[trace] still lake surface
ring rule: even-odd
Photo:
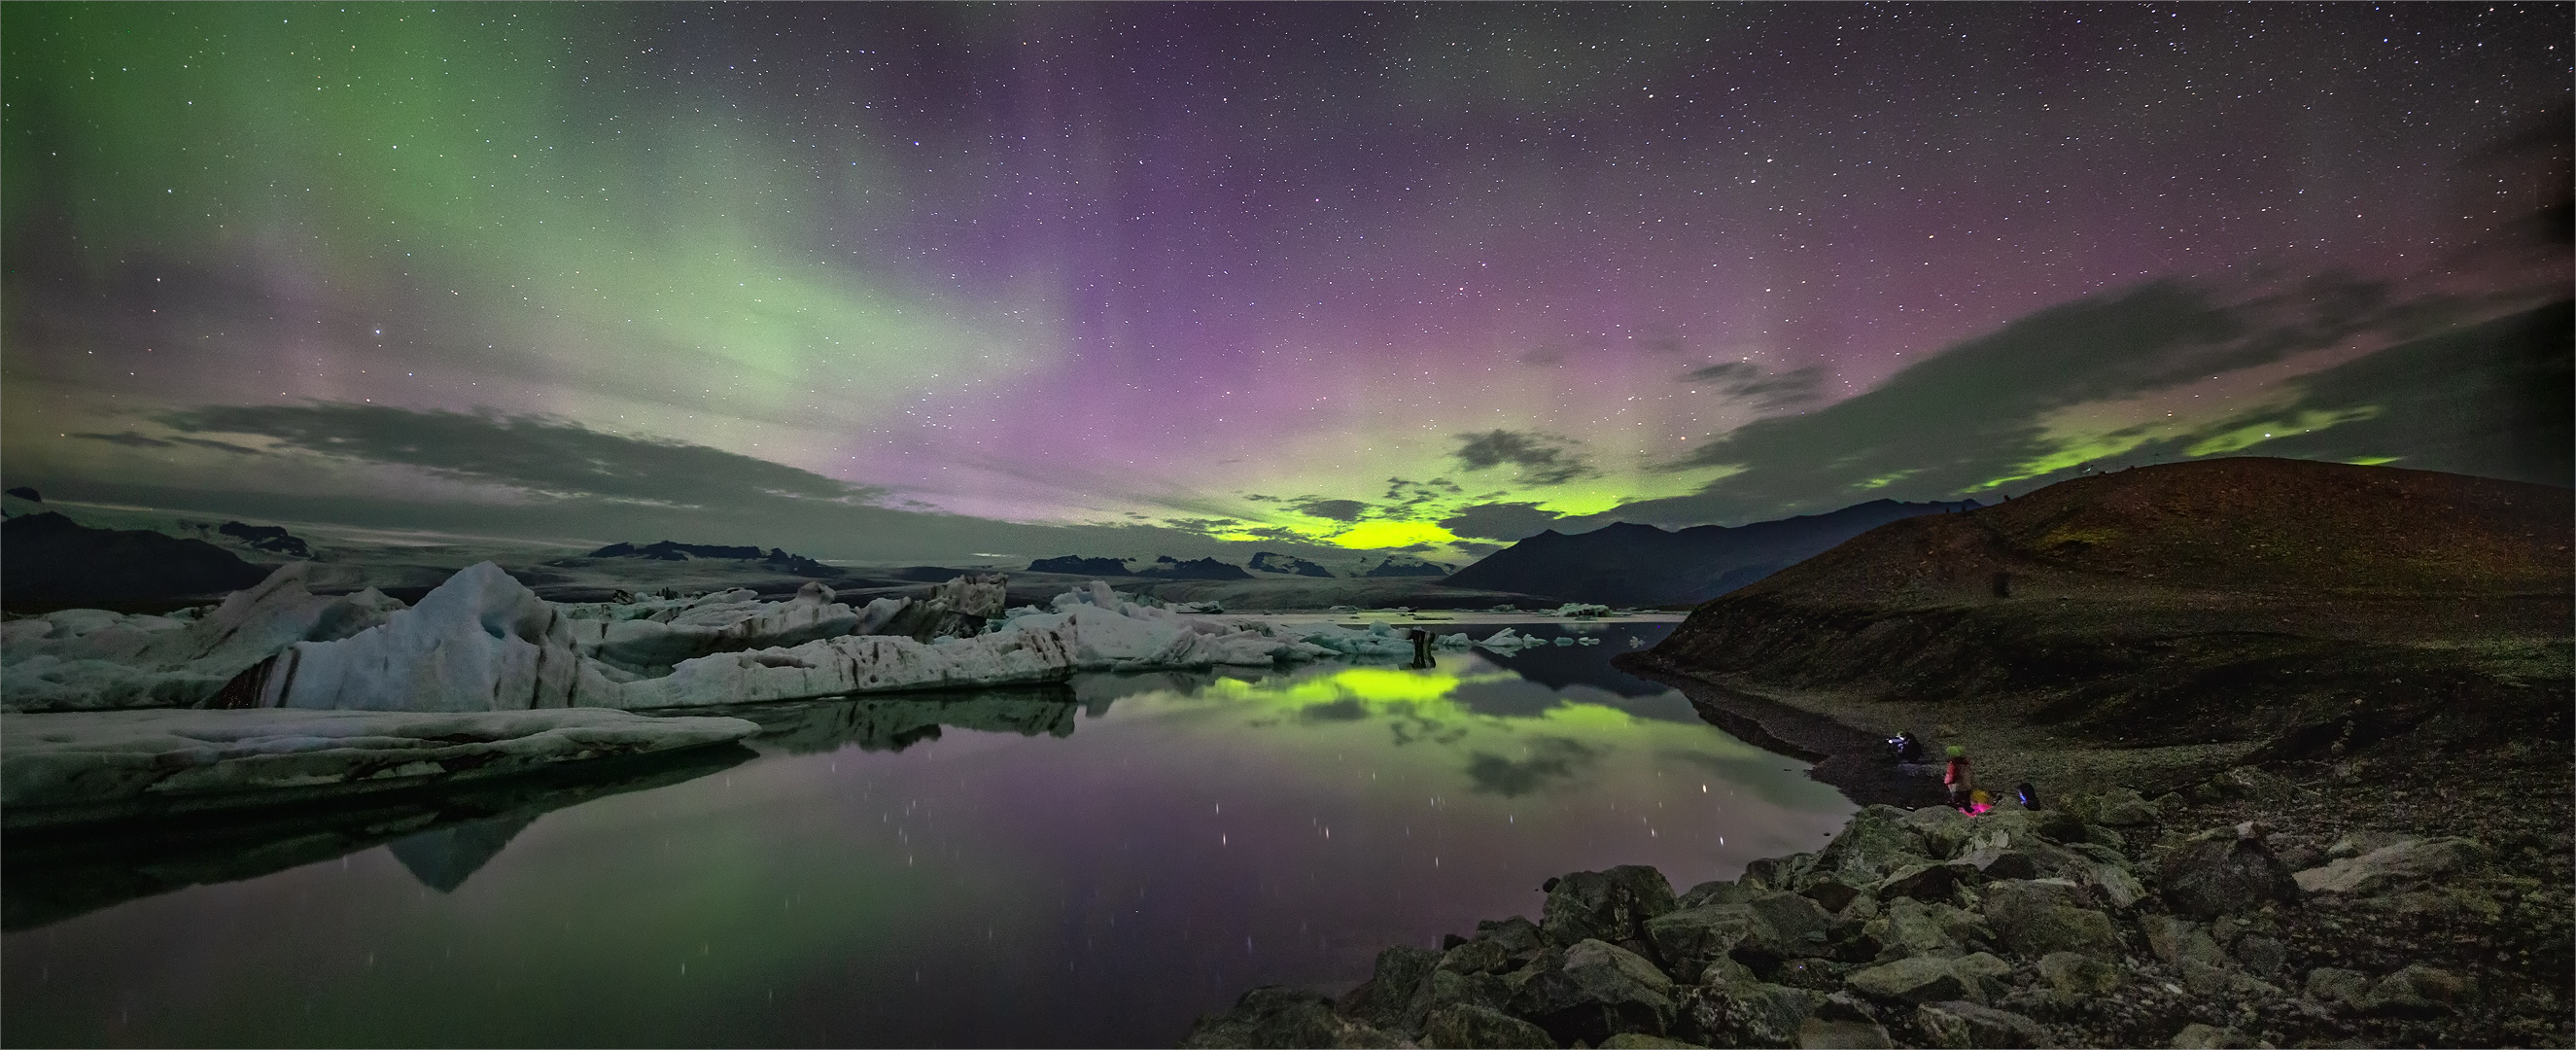
[[[1195,1018],[1259,984],[1286,983],[1337,992],[1364,978],[1379,948],[1472,932],[1476,920],[1538,913],[1547,876],[1628,863],[1657,865],[1677,888],[1738,874],[1751,859],[1817,847],[1856,808],[1793,761],[1756,749],[1701,721],[1679,692],[1611,669],[1610,655],[1659,640],[1671,623],[1516,624],[1521,633],[1592,635],[1603,644],[1440,656],[1437,668],[1330,663],[1274,671],[1086,676],[1063,688],[806,703],[731,710],[771,728],[748,759],[616,793],[575,794],[402,837],[288,829],[213,857],[141,858],[135,890],[98,868],[12,865],[13,929],[0,939],[0,1038],[12,1045],[1172,1045]]]

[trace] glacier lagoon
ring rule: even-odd
[[[1658,640],[1669,622],[1516,623],[1519,632],[1598,638],[1601,644],[1440,654],[1437,668],[1332,661],[1286,669],[1083,675],[1063,686],[725,708],[765,726],[749,752],[653,768],[618,782],[531,787],[460,811],[293,820],[204,841],[147,841],[7,853],[9,931],[0,937],[0,1032],[17,1045],[1172,1045],[1195,1019],[1261,983],[1347,989],[1388,943],[1430,945],[1487,917],[1537,913],[1548,876],[1627,863],[1657,865],[1679,888],[1737,874],[1749,860],[1818,846],[1856,808],[1793,761],[1756,749],[1701,721],[1679,692],[1611,669],[1609,655]]]

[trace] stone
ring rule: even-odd
[[[1737,949],[1776,959],[1821,958],[1834,954],[1830,935],[1835,925],[1833,917],[1812,899],[1791,892],[1773,892],[1757,896],[1742,906],[1753,920]]]
[[[2232,912],[2253,911],[2267,904],[2295,904],[2301,886],[2261,839],[2224,834],[2194,837],[2168,854],[2159,868],[2160,895],[2175,913],[2204,921]]]
[[[1469,973],[1435,968],[1423,985],[1417,1004],[1408,1004],[1405,1020],[1409,1023],[1416,1018],[1450,1005],[1467,1004],[1503,1010],[1513,996],[1513,985],[1502,976],[1482,973]]]
[[[1828,996],[1801,1024],[1796,1045],[1802,1049],[1847,1048],[1851,1050],[1888,1050],[1893,1047],[1893,1040],[1865,1003],[1850,994],[1838,992]]]
[[[1983,1001],[2000,991],[2013,972],[2011,964],[1996,956],[1985,952],[1973,952],[1953,960],[1953,970],[1971,990],[1970,1000]]]
[[[2082,901],[2078,887],[2062,880],[2024,880],[1990,883],[1983,893],[1982,909],[2001,946],[2016,954],[2035,957],[2058,951],[2104,954],[2118,951],[2116,933],[2109,917],[2102,912],[2078,906]]]
[[[1978,915],[1945,903],[1929,903],[1908,897],[1889,901],[1874,933],[1887,953],[1902,955],[1935,954],[1949,956],[1959,954],[1971,944],[1992,941],[1992,933]]]
[[[2228,961],[2213,937],[2202,924],[2168,915],[2143,916],[2139,922],[2153,955],[2165,963],[2177,963],[2189,958],[2215,966]]]
[[[2288,946],[2281,941],[2272,937],[2256,934],[2250,934],[2236,941],[2236,954],[2249,972],[2268,978],[2276,976],[2288,962]]]
[[[1544,948],[1545,943],[1537,926],[1522,916],[1513,916],[1503,920],[1486,920],[1478,922],[1476,940],[1495,942],[1502,947],[1509,958],[1519,962],[1525,962],[1535,957]]]
[[[2063,845],[2071,846],[2089,841],[2087,826],[2084,821],[2072,813],[2062,810],[2048,810],[2039,812],[2033,822],[2032,827],[2035,834]]]
[[[1358,1021],[1380,1028],[1404,1027],[1406,1009],[1420,993],[1432,969],[1442,958],[1440,953],[1408,945],[1395,945],[1384,949],[1378,954],[1371,977],[1344,995],[1336,1004],[1336,1012],[1345,1018]]]
[[[1587,939],[1563,950],[1544,953],[1526,970],[1511,976],[1518,983],[1508,1003],[1509,1012],[1535,1022],[1561,1043],[1577,1040],[1595,1044],[1616,1032],[1664,1033],[1671,1025],[1675,1009],[1673,981],[1645,958],[1600,939]]]
[[[1335,1016],[1330,999],[1318,993],[1278,986],[1264,986],[1247,991],[1227,1013],[1200,1017],[1179,1046],[1186,1048],[1326,1047],[1345,1046],[1346,1036],[1360,1036],[1351,1043],[1375,1042],[1392,1046],[1392,1040],[1366,1038],[1369,1034]]]
[[[1421,1046],[1436,1048],[1499,1048],[1553,1047],[1559,1045],[1539,1026],[1486,1007],[1470,1004],[1453,1004],[1432,1012],[1425,1022]]]
[[[2066,996],[2077,997],[2105,995],[2116,990],[2122,984],[2120,971],[2100,959],[2074,952],[2062,951],[2048,954],[2039,960],[2038,968],[2041,978],[2054,990]]]
[[[2475,993],[2474,983],[2466,976],[2420,963],[2409,965],[2374,982],[2358,1005],[2363,1012],[2377,1014],[2426,1015],[2451,1011],[2465,1004]]]
[[[2162,817],[2157,806],[2147,802],[2134,790],[2124,788],[2105,794],[2100,801],[2097,816],[2091,822],[2114,828],[2141,827],[2155,823]]]
[[[2342,859],[2359,856],[2400,842],[2411,837],[2387,832],[2356,832],[2339,837],[2326,848],[2326,855],[2331,859]]]
[[[1666,878],[1651,866],[1627,865],[1601,872],[1583,871],[1564,876],[1548,893],[1539,930],[1548,942],[1568,946],[1586,939],[1597,939],[1639,950],[1650,950],[1643,926],[1648,920],[1675,910],[1677,904]]]
[[[2482,849],[2474,840],[2453,837],[2434,839],[2403,838],[2365,853],[2337,859],[2321,867],[2299,872],[2293,877],[2298,888],[2307,893],[2365,895],[2382,893],[2394,888],[2426,882],[2462,869],[2479,859]]]
[[[1895,870],[1928,859],[1926,837],[1910,825],[1911,812],[1893,806],[1873,805],[1855,813],[1841,833],[1816,857],[1815,870],[1821,876],[1830,876],[1849,886],[1873,885]],[[1842,905],[1827,903],[1828,910],[1839,910]]]
[[[1948,1001],[1919,1005],[1915,1016],[1916,1026],[1938,1046],[1952,1050],[1977,1050],[1981,1048],[2034,1048],[2052,1046],[2044,1027],[2027,1016],[1966,1001]]]
[[[2094,891],[2095,896],[2110,907],[2124,909],[2132,907],[2147,894],[2145,889],[2124,864],[2096,859],[2080,868],[2075,876]]]
[[[1904,898],[1933,902],[1954,900],[1959,884],[1980,880],[1983,876],[1971,865],[1947,862],[1925,862],[1899,869],[1873,888],[1874,894],[1883,902]]]
[[[1490,939],[1479,939],[1460,943],[1442,954],[1437,964],[1439,970],[1463,974],[1498,974],[1514,968],[1515,961],[1506,946],[1498,941]]]
[[[1638,1033],[1616,1033],[1597,1045],[1599,1050],[1707,1050],[1700,1044],[1690,1043],[1672,1039]]]
[[[1964,998],[1969,988],[1955,972],[1950,960],[1934,956],[1915,956],[1856,971],[1846,976],[1846,984],[1856,992],[1882,999],[1898,999],[1915,1004]]]
[[[1796,1045],[1801,1027],[1821,997],[1809,991],[1751,980],[1731,980],[1700,985],[1683,993],[1673,1034],[1712,1046],[1781,1048]]]
[[[2232,968],[2202,962],[2187,958],[2176,964],[2185,987],[2195,994],[2204,996],[2225,994],[2270,996],[2279,994],[2277,988]]]
[[[2168,1045],[2176,1050],[2227,1050],[2231,1048],[2250,1048],[2255,1044],[2231,1028],[2221,1028],[2197,1022],[2185,1026]]]
[[[2320,1002],[2338,1004],[2358,1009],[2370,989],[2370,978],[2357,971],[2332,967],[2317,967],[2306,975],[2304,989],[2307,996]]]
[[[1689,981],[1700,980],[1708,965],[1724,958],[1750,935],[1756,923],[1752,913],[1742,902],[1695,907],[1664,914],[1646,922],[1647,937],[1674,977]]]
[[[1815,901],[1828,912],[1841,912],[1856,899],[1864,894],[1863,890],[1848,884],[1838,878],[1829,876],[1816,880],[1798,892]]]
[[[1749,863],[1740,881],[1748,890],[1773,891],[1792,889],[1803,884],[1804,879],[1814,868],[1817,855],[1809,853],[1796,853],[1781,857],[1761,858]]]
[[[1684,910],[1706,906],[1739,903],[1749,898],[1757,891],[1735,880],[1714,880],[1693,886],[1676,899],[1676,910]]]

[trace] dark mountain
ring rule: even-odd
[[[1125,566],[1123,559],[1104,557],[1085,557],[1068,555],[1033,561],[1025,571],[1098,576],[1134,576]]]
[[[301,559],[309,559],[314,556],[306,542],[279,526],[252,526],[236,521],[228,521],[217,529],[221,534],[236,537],[254,549]]]
[[[39,503],[44,502],[38,489],[31,487],[13,487],[6,490],[7,495],[15,496]]]
[[[1265,572],[1324,578],[1331,578],[1333,573],[1321,565],[1301,558],[1269,552],[1257,552],[1250,558],[1249,567],[1254,570]]]
[[[1197,579],[1220,580],[1251,579],[1251,575],[1240,567],[1217,560],[1211,557],[1184,561],[1161,555],[1154,566],[1136,573],[1140,576],[1173,579]]]
[[[1385,561],[1364,571],[1361,575],[1368,578],[1406,577],[1440,577],[1450,575],[1450,570],[1446,567],[1417,558],[1407,557],[1391,557]]]
[[[1878,500],[1827,513],[1731,527],[1699,526],[1672,532],[1644,524],[1616,523],[1591,532],[1567,535],[1550,530],[1491,555],[1451,575],[1445,585],[1513,591],[1581,601],[1630,606],[1690,604],[1706,600],[1761,579],[1889,521],[1977,508],[1977,501],[1913,503]]]
[[[805,556],[795,555],[774,547],[765,551],[755,546],[735,546],[688,544],[671,541],[660,541],[644,546],[621,542],[609,545],[589,554],[590,558],[630,558],[671,561],[708,560],[726,560],[758,562],[777,571],[807,577],[830,577],[840,575],[839,571]]]
[[[251,586],[266,577],[270,569],[246,563],[234,554],[201,540],[176,538],[154,531],[96,529],[82,526],[55,512],[16,517],[0,525],[0,593],[12,607],[74,603],[129,604],[211,595]]]

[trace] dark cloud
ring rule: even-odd
[[[2047,413],[2070,405],[2136,397],[2343,342],[2364,331],[2403,333],[2440,327],[2458,308],[2437,298],[2393,306],[2380,286],[2331,275],[2284,292],[2237,303],[2222,302],[2206,289],[2176,281],[2160,281],[2043,310],[1907,368],[1872,390],[1813,411],[1756,420],[1706,445],[1676,466],[1737,468],[1694,495],[1628,504],[1598,517],[1673,525],[1765,519],[1838,507],[1867,498],[1925,499],[1988,491],[1988,483],[2027,472],[2024,466],[2064,450],[2044,429]]]
[[[1309,516],[1344,522],[1356,522],[1368,509],[1368,505],[1360,501],[1341,499],[1328,499],[1316,497],[1305,497],[1288,503],[1292,509]]]
[[[130,430],[117,433],[102,433],[88,432],[72,434],[71,437],[105,442],[129,447],[146,448],[164,448],[173,447],[173,442],[166,440],[149,437]]]
[[[1522,480],[1531,484],[1554,484],[1599,474],[1574,448],[1571,440],[1557,435],[1497,429],[1489,432],[1456,435],[1461,444],[1453,454],[1467,470],[1482,470],[1508,464],[1521,468]]]
[[[385,406],[319,403],[303,405],[213,406],[168,414],[159,421],[181,432],[263,435],[289,447],[329,456],[416,467],[461,480],[494,484],[557,496],[588,496],[689,506],[735,505],[786,499],[857,503],[882,495],[884,490],[852,485],[789,466],[700,445],[608,434],[565,420],[542,417],[409,410]]]
[[[1820,368],[1811,366],[1787,372],[1765,375],[1760,368],[1747,362],[1738,361],[1714,364],[1693,370],[1682,377],[1684,383],[1716,386],[1724,396],[1753,399],[1764,409],[1785,408],[1815,400],[1820,396],[1823,374]]]
[[[1540,509],[1536,503],[1486,503],[1465,507],[1454,516],[1442,520],[1438,523],[1454,535],[1514,541],[1534,536],[1552,527],[1562,519],[1558,514]]]
[[[1570,783],[1599,756],[1595,749],[1574,740],[1551,737],[1536,737],[1529,742],[1527,758],[1516,760],[1481,751],[1472,753],[1467,771],[1476,791],[1513,797],[1534,793],[1554,785]]]

